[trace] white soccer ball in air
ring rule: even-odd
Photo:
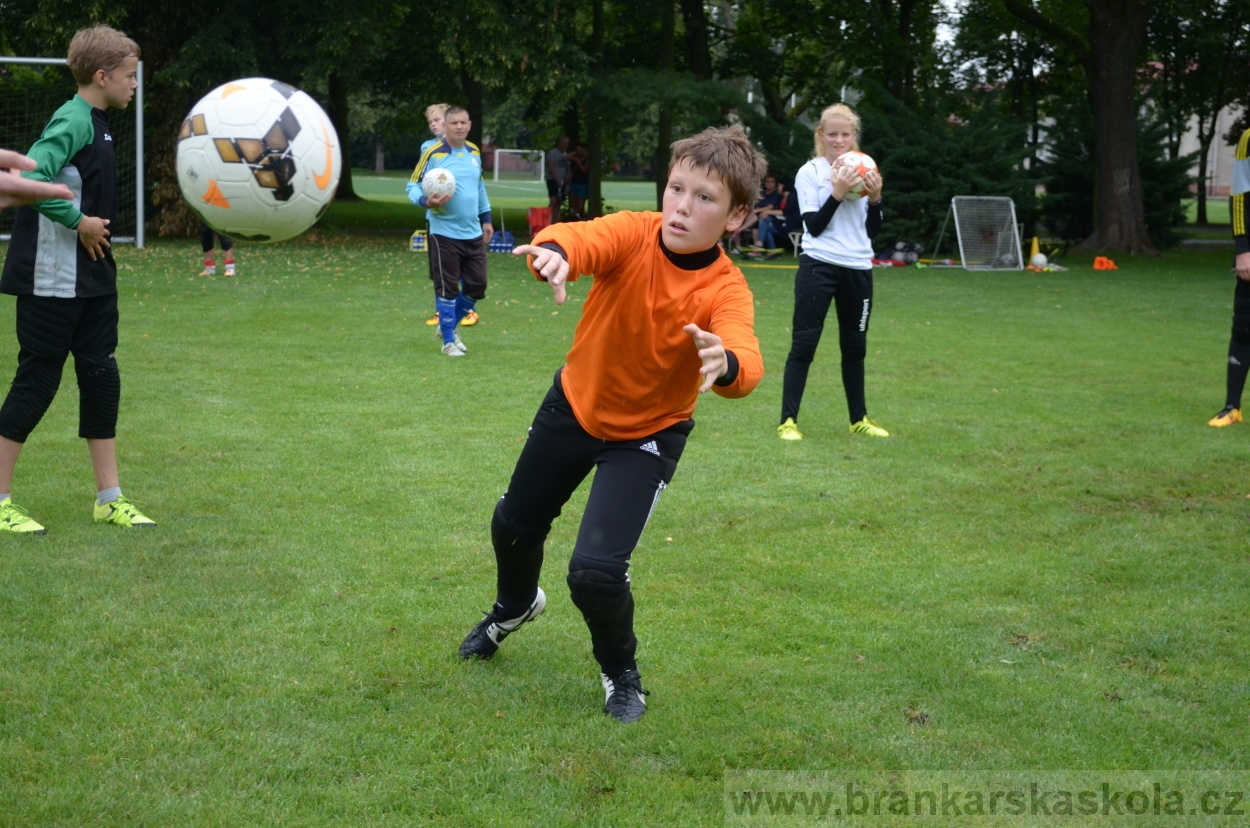
[[[206,94],[189,112],[179,132],[176,162],[179,186],[188,205],[214,230],[237,239],[265,242],[280,241],[298,235],[314,225],[332,201],[342,169],[341,152],[337,134],[324,110],[308,94],[281,82],[265,78],[248,78],[231,81]]]
[[[449,169],[436,167],[426,171],[421,182],[423,192],[427,198],[445,195],[453,195],[456,187],[456,179]]]
[[[851,167],[861,179],[870,171],[878,169],[875,161],[865,153],[854,151],[848,151],[839,156],[833,163],[833,170],[835,175],[841,167]],[[858,199],[864,194],[865,188],[862,182],[853,186],[846,194],[846,198],[853,199]]]

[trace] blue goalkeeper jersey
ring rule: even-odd
[[[423,153],[406,188],[407,195],[414,204],[425,206],[421,182],[427,172],[435,168],[448,169],[456,178],[456,188],[451,201],[442,207],[427,209],[428,228],[431,233],[454,239],[469,240],[483,237],[482,224],[489,222],[491,209],[484,184],[480,151],[474,144],[467,142],[462,148],[453,148],[443,139],[431,144]]]

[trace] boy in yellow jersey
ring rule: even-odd
[[[1250,190],[1250,128],[1241,135],[1236,149],[1230,199],[1230,216],[1235,249],[1234,268],[1237,279],[1235,289],[1233,323],[1229,347],[1226,380],[1226,403],[1224,408],[1208,422],[1211,427],[1222,427],[1242,422],[1241,398],[1250,364],[1250,236],[1247,229],[1246,197]]]
[[[742,274],[717,242],[739,227],[756,199],[767,164],[740,128],[710,129],[674,144],[662,212],[619,212],[592,221],[551,225],[514,252],[529,255],[532,272],[551,286],[556,304],[566,301],[566,282],[587,274],[594,277],[571,348],[535,418],[507,490],[496,506],[490,528],[497,564],[497,602],[459,647],[462,658],[490,658],[507,635],[543,612],[547,599],[538,585],[545,538],[564,504],[593,469],[595,474],[566,577],[571,596],[587,623],[605,694],[604,712],[626,723],[645,714],[645,697],[635,659],[634,606],[628,573],[630,557],[663,490],[669,485],[694,422],[692,416],[698,396],[710,390],[725,398],[745,397],[763,376],[763,363],[753,326],[754,299]]]

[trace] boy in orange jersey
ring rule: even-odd
[[[645,714],[645,695],[635,661],[634,606],[628,573],[630,557],[661,494],[671,480],[694,422],[692,416],[698,395],[711,390],[724,397],[745,397],[763,376],[763,363],[753,326],[753,297],[742,274],[717,243],[740,226],[756,199],[767,164],[739,127],[710,129],[674,144],[662,212],[620,212],[589,222],[552,224],[514,253],[527,255],[536,278],[549,282],[557,305],[566,301],[566,283],[585,273],[594,277],[571,348],[535,418],[507,490],[496,506],[490,528],[497,564],[497,602],[460,645],[462,658],[490,658],[507,635],[543,612],[547,599],[538,585],[545,540],[556,515],[592,469],[597,469],[566,576],[572,599],[588,625],[605,692],[604,711],[622,722],[633,722]]]

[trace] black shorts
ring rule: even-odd
[[[563,200],[565,194],[564,189],[557,181],[550,179],[546,179],[546,185],[549,198],[558,199]]]
[[[9,392],[0,408],[0,435],[22,444],[41,419],[57,393],[64,363],[69,355],[73,354],[80,395],[80,437],[91,439],[112,439],[115,435],[120,392],[120,378],[114,355],[118,342],[118,298],[116,293],[91,298],[62,298],[19,295],[16,302],[16,327],[19,350],[17,370]]]
[[[465,295],[476,301],[485,297],[487,282],[487,257],[483,237],[464,240],[429,233],[428,242],[430,273],[437,297],[452,300],[460,293],[462,282]]]

